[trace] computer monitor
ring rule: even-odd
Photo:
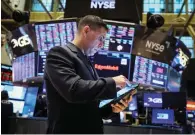
[[[12,84],[12,67],[8,65],[1,64],[1,84],[5,84],[4,85],[8,84]]]
[[[187,119],[195,119],[195,111],[186,111],[186,115]]]
[[[187,99],[186,92],[163,92],[162,94],[163,106],[161,107],[166,108],[170,108],[185,109],[186,107]]]
[[[174,117],[174,110],[159,109],[153,109],[152,112],[152,124],[162,124],[173,125],[174,123],[175,118]]]
[[[159,87],[165,88],[167,83],[168,77],[168,64],[167,64],[152,60],[138,56],[136,56],[135,60],[133,76],[133,82],[135,82],[146,85],[151,85]]]
[[[100,0],[66,0],[66,6],[65,10],[64,15],[65,18],[70,17],[82,17],[89,14],[92,15],[96,15],[101,17],[105,19],[130,22],[138,23],[142,20],[143,6],[139,6],[139,5],[143,5],[143,0]],[[78,5],[80,6],[75,6]]]
[[[21,115],[23,113],[24,103],[24,101],[10,100],[9,101],[13,103],[13,112],[15,113],[19,112]]]
[[[24,87],[19,86],[15,86],[5,85],[4,87],[4,91],[5,89],[8,93],[9,97],[9,99],[24,100],[25,98],[26,93],[27,89]]]
[[[76,34],[77,28],[77,19],[75,18],[70,18],[72,19],[59,20],[53,21],[41,22],[35,23],[35,29],[37,42],[38,46],[38,50],[41,51],[50,51],[48,50],[55,46],[61,46],[65,45],[69,42],[73,40]]]
[[[106,36],[104,45],[100,51],[96,53],[92,58],[91,56],[91,60],[95,67],[99,76],[102,77],[111,77],[119,75],[123,75],[127,78],[129,78],[130,72],[130,68],[131,54],[130,56],[132,45],[133,47],[133,42],[135,29],[133,24],[129,23],[120,22],[114,21],[105,20],[109,29],[109,31]]]
[[[167,87],[168,91],[173,92],[179,92],[180,91],[181,79],[181,74],[177,71],[171,67],[169,69],[169,73]]]
[[[38,87],[28,87],[26,96],[25,101],[23,113],[23,116],[28,116],[33,117],[35,108],[36,102],[38,91]]]
[[[157,107],[161,108],[162,106],[162,101],[163,103],[162,98],[162,94],[160,93],[144,93],[144,107],[150,107],[154,108]]]
[[[16,58],[13,62],[12,67],[13,65],[13,82],[25,80],[24,79],[32,78],[30,77],[34,77],[36,76],[35,67],[36,60],[36,56],[35,52],[34,52],[27,54]]]

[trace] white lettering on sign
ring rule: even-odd
[[[187,64],[188,59],[189,61],[189,57],[185,54],[183,52],[179,47],[179,59],[182,66],[185,67]]]
[[[115,0],[92,0],[91,3],[91,9],[94,9],[92,8],[97,9],[115,9]]]
[[[146,45],[147,48],[151,49],[156,51],[163,52],[165,48],[164,49],[164,45],[161,45],[157,43],[147,40]]]
[[[23,47],[31,44],[31,41],[28,35],[25,35],[19,38],[17,39],[19,40],[13,39],[11,41],[12,45],[13,43],[13,48],[19,47]]]
[[[157,103],[162,103],[162,98],[155,98],[149,97],[148,100],[148,102]]]

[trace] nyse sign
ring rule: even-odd
[[[115,0],[91,0],[91,9],[115,9]]]
[[[19,47],[23,47],[31,44],[31,41],[28,35],[25,35],[23,36],[19,38],[18,37],[18,41],[17,39],[12,39],[11,42],[13,44],[13,48]]]

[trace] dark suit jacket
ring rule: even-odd
[[[48,54],[46,63],[45,68],[45,75],[44,75],[46,86],[48,102],[48,133],[97,133],[103,133],[103,127],[102,118],[108,117],[111,113],[111,107],[103,110],[99,109],[99,100],[112,98],[116,97],[116,84],[112,78],[99,78],[95,70],[91,64],[87,59],[80,49],[70,43],[67,45],[62,47],[58,46],[51,49]]]

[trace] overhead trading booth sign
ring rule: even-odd
[[[35,33],[34,24],[27,24],[15,30],[10,33],[9,33],[8,38],[9,42],[8,40],[9,47],[11,48],[11,50],[13,57],[16,57],[30,53],[37,50],[36,38]]]
[[[177,42],[176,43],[176,47],[175,52],[176,54],[171,64],[172,67],[178,71],[184,70],[186,67],[190,58],[191,58],[191,53],[184,43],[180,40],[175,38]]]
[[[167,34],[157,30],[155,31],[151,29],[147,29],[146,31],[146,28],[142,26],[137,26],[135,34],[135,38],[134,43],[132,50],[132,54],[141,56],[158,61],[169,64],[171,64],[171,63],[173,59],[176,54],[175,49],[176,40],[173,40],[171,36],[170,38]]]

